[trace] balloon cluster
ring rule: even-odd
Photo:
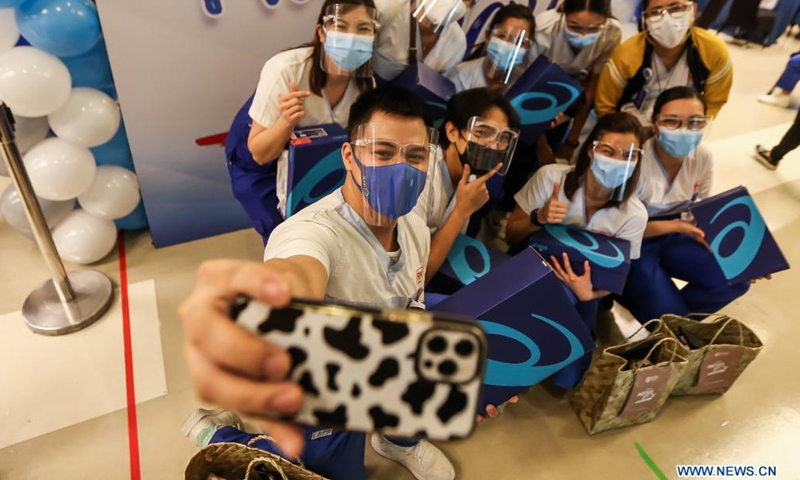
[[[117,229],[134,230],[147,226],[125,128],[122,122],[107,53],[95,4],[90,0],[0,0],[0,97],[15,114],[17,143],[59,252],[66,261],[82,264],[97,262],[107,255],[115,246]],[[34,238],[15,186],[11,185],[0,196],[0,213],[7,223],[29,238]],[[0,161],[0,175],[9,175]]]

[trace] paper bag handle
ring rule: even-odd
[[[274,438],[268,435],[258,435],[260,436],[253,437],[247,444],[247,447],[256,448],[252,446],[258,441],[265,440],[275,444]],[[304,464],[299,457],[295,460],[297,464],[304,468]]]
[[[249,463],[244,480],[249,480],[252,473],[257,466],[261,464],[267,464],[272,466],[281,476],[282,480],[289,480],[285,473],[284,473],[282,469],[274,459],[267,457],[262,456],[255,458]]]
[[[663,321],[657,317],[656,319],[652,319],[643,324],[632,334],[628,336],[622,341],[616,345],[622,345],[629,342],[630,340],[649,325],[655,323],[663,325]]]
[[[677,346],[678,342],[673,338],[664,338],[657,342],[653,346],[645,357],[648,361],[656,349],[662,344],[666,342],[673,343],[672,356],[669,362],[671,363],[674,361],[677,354]]]
[[[720,322],[725,319],[727,319],[722,326],[716,333],[708,345],[713,345],[719,336],[731,322],[735,321],[734,319],[726,316],[723,316],[714,321],[715,323]],[[743,347],[744,345],[744,334],[741,322],[737,322],[739,333],[740,346]]]

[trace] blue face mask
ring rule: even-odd
[[[631,178],[635,170],[636,162],[629,162],[615,159],[595,153],[592,165],[591,170],[595,178],[601,186],[610,189],[615,189],[624,185],[627,180]]]
[[[356,157],[356,162],[360,167],[366,190],[364,194],[371,208],[380,215],[394,220],[411,212],[414,208],[425,187],[427,177],[426,173],[406,163],[401,163],[378,167],[365,167]]]
[[[596,33],[583,35],[572,32],[568,30],[565,30],[565,35],[568,41],[574,48],[578,49],[582,49],[590,46],[597,42],[601,34],[600,32]]]
[[[487,46],[487,53],[492,63],[497,70],[506,71],[514,67],[522,64],[526,51],[522,48],[515,56],[516,47],[514,44],[492,37]]]
[[[671,156],[680,158],[687,157],[696,150],[700,143],[704,134],[704,130],[696,131],[691,131],[686,129],[674,130],[670,130],[660,127],[659,130],[659,143],[666,152]]]
[[[360,35],[331,31],[326,33],[325,51],[336,66],[345,71],[352,71],[357,69],[363,65],[373,57],[374,37],[369,35]]]

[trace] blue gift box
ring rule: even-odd
[[[589,260],[592,273],[591,277],[594,290],[606,290],[615,294],[622,294],[630,268],[630,255],[631,247],[629,241],[595,233],[572,226],[548,224],[534,233],[530,240],[530,245],[542,254],[544,258],[550,261],[550,256],[555,256],[563,267],[563,253],[567,254],[573,271],[578,275],[583,275],[585,261]]]
[[[753,199],[745,187],[737,187],[733,189],[693,204],[691,210],[697,222],[697,226],[705,232],[707,241],[725,277],[730,284],[736,284],[788,269],[789,265],[766,224]]]
[[[540,55],[536,60],[519,78],[507,92],[506,96],[519,114],[522,126],[520,138],[530,144],[549,129],[551,124],[559,114],[564,113],[580,96],[583,90],[579,83],[572,78],[558,66],[550,62],[544,55]]]
[[[397,77],[392,83],[401,87],[421,97],[428,106],[436,128],[441,126],[445,118],[448,100],[456,93],[454,84],[449,80],[421,62],[417,62],[412,64]]]
[[[451,294],[489,273],[493,269],[508,260],[511,256],[468,236],[459,234],[454,243],[445,262],[432,280],[427,289],[438,293]]]
[[[289,143],[288,153],[287,194],[285,218],[287,218],[331,193],[344,184],[346,173],[341,154],[342,145],[348,138],[346,131],[336,123],[302,128],[295,130]]]
[[[481,410],[488,404],[500,405],[580,358],[595,345],[591,335],[568,298],[561,283],[548,265],[533,248],[526,249],[436,305],[433,310],[461,315],[479,320],[487,333],[489,348]]]

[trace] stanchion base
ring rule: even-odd
[[[114,285],[108,277],[96,271],[84,270],[69,272],[69,280],[75,295],[74,299],[70,302],[62,303],[51,280],[49,280],[29,295],[24,304],[22,312],[28,326],[34,333],[43,335],[54,336],[65,335],[86,328],[105,314],[113,303],[114,295]]]

